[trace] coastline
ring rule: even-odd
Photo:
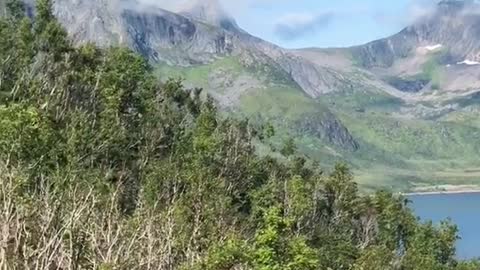
[[[440,186],[424,187],[420,189],[414,190],[410,192],[400,192],[400,195],[405,196],[417,196],[436,195],[440,195],[463,194],[471,194],[480,193],[480,186],[474,185],[442,185]]]

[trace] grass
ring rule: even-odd
[[[361,146],[357,152],[350,152],[327,145],[317,138],[304,134],[295,136],[300,152],[328,167],[339,161],[347,161],[353,168],[363,189],[384,188],[408,192],[418,185],[455,184],[480,184],[479,174],[464,173],[470,168],[474,167],[480,158],[480,146],[475,138],[480,138],[480,129],[453,122],[444,122],[399,118],[392,113],[404,103],[384,94],[377,95],[371,92],[334,94],[324,97],[321,102],[316,102],[292,89],[281,88],[261,91],[242,97],[241,111],[249,115],[261,114],[264,118],[281,126],[280,133],[293,132],[287,128],[290,123],[305,115],[324,112],[328,103]],[[357,111],[359,107],[365,108],[364,112]]]
[[[347,115],[340,116],[346,125],[354,135],[357,134],[370,144],[407,159],[423,157],[430,157],[436,159],[445,159],[452,158],[453,155],[462,156],[462,160],[476,160],[470,157],[477,157],[479,148],[475,138],[480,138],[480,130],[475,128],[459,125],[452,123],[441,123],[418,120],[400,119],[393,117],[369,113],[360,118]]]
[[[327,110],[320,104],[311,99],[296,89],[284,86],[276,86],[266,89],[258,89],[250,94],[242,97],[239,107],[242,112],[248,115],[260,114],[270,120],[287,121],[293,121],[307,113],[323,113]]]
[[[156,73],[157,76],[162,79],[175,78],[183,78],[188,82],[194,84],[199,87],[208,88],[209,84],[209,78],[212,73],[216,71],[222,71],[227,73],[232,76],[237,76],[243,72],[243,68],[239,62],[235,57],[226,57],[213,62],[209,64],[196,66],[185,67],[171,66],[164,64],[160,64],[155,67]]]
[[[369,111],[373,111],[387,113],[398,111],[401,107],[405,105],[403,101],[397,98],[391,96],[383,92],[372,89],[362,89],[356,88],[353,90],[349,90],[337,92],[322,96],[319,100],[319,102],[329,107],[335,108],[338,111],[355,111],[358,113]]]
[[[243,74],[259,80],[263,83],[257,88],[250,89],[247,94],[241,96],[234,109],[239,112],[248,117],[255,117],[259,115],[263,118],[273,121],[284,122],[294,121],[308,113],[322,114],[328,111],[325,106],[310,98],[293,82],[289,80],[287,76],[273,67],[267,64],[257,63],[246,66],[242,64],[240,59],[235,57],[227,57],[205,65],[186,67],[174,67],[166,65],[160,65],[156,67],[156,72],[157,76],[163,79],[172,77],[177,78],[182,78],[189,84],[205,88],[208,91],[220,92],[224,90],[222,85],[219,89],[211,89],[211,75],[215,72],[236,78]]]
[[[449,102],[453,104],[457,104],[461,109],[448,113],[444,115],[439,119],[442,121],[460,124],[475,128],[480,128],[480,116],[479,118],[480,110],[480,93],[476,93],[465,97],[458,98],[450,101]]]
[[[371,190],[375,188],[386,188],[403,191],[410,191],[418,185],[432,186],[443,184],[480,184],[480,177],[479,173],[471,173],[471,169],[476,167],[480,158],[480,125],[468,125],[450,116],[449,122],[444,119],[433,121],[400,117],[399,110],[404,105],[402,101],[384,94],[379,94],[374,91],[356,91],[352,93],[336,93],[323,97],[322,102],[331,106],[336,114],[360,144],[360,149],[353,153],[341,153],[344,158],[354,169],[358,181],[364,189]],[[470,115],[469,121],[475,117]]]
[[[437,90],[441,88],[442,80],[444,73],[443,65],[442,64],[442,60],[449,51],[445,49],[444,49],[431,53],[430,57],[427,62],[423,64],[422,69],[422,73],[420,76],[420,78],[429,80],[431,83],[431,87],[433,90]]]

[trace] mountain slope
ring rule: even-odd
[[[476,61],[480,59],[480,45],[479,40],[480,26],[479,5],[471,1],[465,1],[443,0],[438,5],[436,10],[430,14],[420,19],[413,25],[406,28],[399,33],[389,38],[373,42],[366,45],[354,48],[355,52],[361,60],[362,65],[369,67],[391,67],[397,59],[407,57],[416,49],[424,45],[425,49],[430,51],[447,46],[450,60],[456,63],[468,59],[472,61]]]
[[[395,35],[365,45],[348,48],[287,50],[250,35],[239,27],[216,1],[199,1],[177,13],[121,0],[108,1],[58,0],[55,5],[56,14],[77,43],[94,42],[105,47],[113,44],[129,46],[151,60],[160,78],[183,77],[188,86],[206,88],[224,110],[246,116],[261,123],[271,122],[279,129],[273,144],[277,144],[289,136],[294,136],[300,149],[313,159],[330,164],[339,161],[346,161],[354,167],[364,186],[371,188],[386,187],[406,190],[446,183],[464,184],[480,183],[480,177],[476,173],[480,154],[477,138],[480,128],[475,120],[480,111],[479,100],[475,98],[479,87],[480,67],[476,61],[480,46],[476,34],[480,26],[480,17],[474,11],[478,5],[469,2],[441,1],[436,11]]]
[[[350,150],[355,150],[358,144],[332,113],[325,113],[328,109],[304,96],[303,91],[312,96],[318,95],[320,91],[327,91],[331,88],[326,85],[332,83],[338,84],[344,76],[314,65],[279,47],[249,35],[238,27],[233,19],[224,14],[216,1],[202,2],[179,14],[153,7],[126,5],[121,2],[103,1],[94,2],[84,1],[63,0],[56,2],[55,8],[57,16],[77,42],[82,43],[92,41],[104,46],[115,44],[126,45],[141,53],[159,67],[159,74],[165,77],[178,75],[183,71],[189,81],[194,77],[202,77],[195,81],[197,86],[201,86],[208,90],[216,97],[221,106],[236,111],[245,109],[247,114],[252,116],[257,114],[246,109],[258,106],[242,96],[249,95],[278,95],[279,103],[290,102],[283,93],[292,93],[305,103],[315,103],[315,109],[304,111],[288,121],[277,121],[278,115],[272,115],[277,109],[261,117],[274,121],[290,130],[292,126],[300,125],[303,116],[311,114],[317,116],[309,120],[317,126],[312,134],[320,139]],[[93,17],[94,24],[84,18]]]

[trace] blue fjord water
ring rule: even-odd
[[[461,240],[458,241],[457,250],[457,254],[460,259],[465,259],[480,258],[480,193],[465,193],[463,194],[443,194],[410,196],[409,198],[412,202],[411,207],[422,220],[431,220],[436,223],[449,218],[459,227]]]

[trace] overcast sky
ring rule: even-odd
[[[308,47],[342,47],[360,44],[390,35],[400,30],[421,15],[429,11],[434,4],[435,0],[219,0],[226,10],[235,18],[241,27],[252,34],[285,47],[293,48]],[[165,9],[176,10],[179,6],[191,4],[192,0],[139,0],[155,4]],[[215,0],[196,0],[197,1],[217,1]]]

